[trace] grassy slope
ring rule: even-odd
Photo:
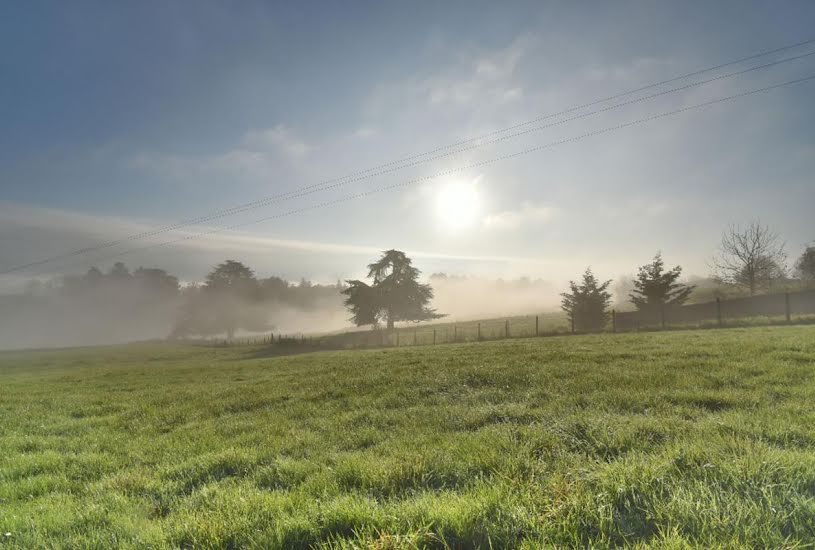
[[[0,355],[0,546],[244,546],[293,548],[324,544],[345,548],[353,538],[365,546],[533,547],[549,545],[760,546],[778,547],[811,544],[815,539],[815,327],[766,328],[546,338],[417,348],[315,354],[270,359],[251,348],[126,347]]]

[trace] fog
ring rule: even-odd
[[[32,281],[22,293],[0,295],[0,349],[42,348],[116,344],[173,337],[196,338],[225,338],[225,331],[210,327],[218,315],[236,320],[235,337],[274,333],[290,335],[327,333],[355,329],[343,304],[342,283],[316,284],[304,280],[297,283],[288,282],[276,277],[254,281],[252,294],[242,298],[217,298],[205,292],[207,282],[179,284],[176,278],[159,269],[139,269],[131,273],[121,263],[104,273],[94,268],[84,275],[60,277],[47,282]],[[544,280],[524,278],[508,280],[456,275],[435,274],[426,279],[435,291],[432,306],[448,320],[464,320],[546,312],[559,309],[559,289]]]
[[[559,289],[553,284],[541,279],[522,278],[509,280],[493,279],[471,276],[450,276],[442,274],[435,274],[429,278],[435,294],[433,305],[440,313],[446,314],[451,320],[467,320],[547,312],[559,309],[560,302]]]
[[[66,295],[59,292],[50,292],[43,294],[29,294],[0,296],[0,349],[8,349],[97,345],[121,343],[166,337],[172,330],[181,301],[180,295],[157,300],[143,291],[110,288],[83,295]]]

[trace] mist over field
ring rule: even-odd
[[[40,348],[114,344],[171,337],[183,308],[187,286],[157,294],[148,287],[136,284],[108,282],[91,290],[66,287],[65,282],[58,280],[49,284],[31,284],[25,293],[0,295],[0,349]],[[445,316],[442,320],[459,321],[556,311],[560,302],[557,286],[544,280],[524,278],[507,280],[471,276],[433,274],[427,279],[434,291],[432,307]],[[266,326],[264,331],[240,331],[238,335],[274,332],[278,334],[320,334],[352,329],[348,311],[343,304],[344,297],[337,285],[314,285],[307,282],[289,283],[289,291],[308,298],[298,301],[288,297],[257,304],[236,305],[252,310],[251,314]]]

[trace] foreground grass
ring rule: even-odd
[[[724,330],[566,337],[264,358],[261,349],[140,346],[0,355],[0,546],[45,547],[478,548],[561,546],[738,547],[812,547],[815,536],[815,327],[777,327]]]

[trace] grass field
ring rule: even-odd
[[[445,548],[617,547],[813,547],[815,529],[815,327],[804,326],[543,338],[266,358],[261,347],[212,348],[159,345],[0,354],[0,547],[72,547]]]

